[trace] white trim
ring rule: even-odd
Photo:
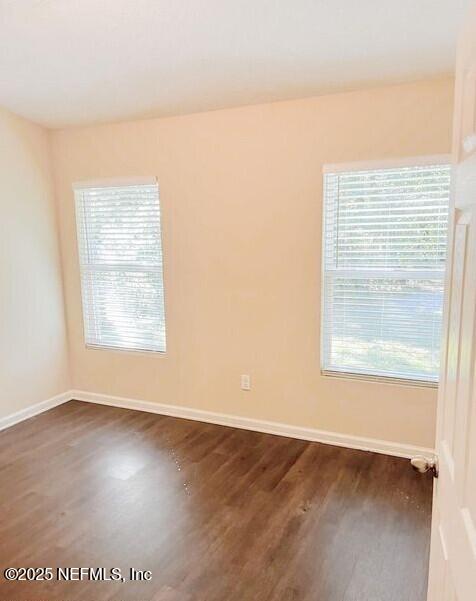
[[[448,164],[452,164],[452,156],[449,154],[441,154],[439,155],[432,155],[379,160],[361,161],[355,162],[328,164],[324,164],[322,170],[324,174],[329,173],[335,173],[349,171],[354,171],[378,169],[390,169],[392,168],[431,165]]]
[[[92,403],[141,411],[185,419],[226,426],[309,441],[374,452],[400,457],[409,458],[415,455],[434,456],[433,449],[393,442],[338,433],[268,421],[252,419],[240,416],[207,411],[181,406],[170,405],[146,401],[76,390],[71,390],[69,398]]]
[[[355,380],[361,380],[372,383],[386,384],[402,386],[407,386],[429,388],[437,389],[439,386],[438,380],[423,380],[390,376],[375,373],[373,374],[362,372],[354,372],[327,368],[329,369],[321,369],[321,375],[324,377]]]
[[[151,176],[147,177],[130,177],[108,178],[92,180],[86,180],[74,182],[72,186],[74,191],[75,190],[90,188],[96,188],[119,187],[127,186],[148,185],[153,185],[158,183],[157,177]]]
[[[0,419],[0,431],[71,400],[75,400],[102,405],[141,411],[150,413],[253,431],[342,447],[367,451],[399,457],[408,458],[418,455],[422,455],[432,458],[435,453],[434,449],[388,441],[344,434],[311,428],[307,428],[280,423],[196,409],[188,407],[171,405],[90,392],[77,390],[71,390],[34,405]]]
[[[160,355],[164,356],[167,354],[167,350],[162,351],[158,350],[140,349],[121,347],[96,344],[85,343],[83,347],[87,350],[103,351],[119,353],[129,353],[143,355],[147,356],[151,355]]]
[[[46,411],[71,400],[71,392],[67,392],[55,396],[41,402],[29,406],[19,411],[1,418],[0,419],[0,431]]]

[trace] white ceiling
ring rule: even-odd
[[[0,0],[0,104],[32,120],[51,127],[175,114],[312,95],[369,85],[431,77],[452,72],[457,31],[462,21],[466,0]]]

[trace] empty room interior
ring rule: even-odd
[[[476,7],[474,0],[200,0],[0,0],[0,601],[474,601],[476,597]]]

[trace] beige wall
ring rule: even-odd
[[[323,163],[447,153],[450,149],[453,81],[439,80],[427,82],[177,117],[61,131],[53,135],[57,190],[60,206],[65,285],[68,311],[73,386],[79,389],[183,406],[424,446],[433,445],[436,390],[321,377],[319,367],[320,262]],[[168,352],[165,356],[86,350],[83,340],[72,182],[80,179],[157,174],[160,184],[163,219]],[[252,391],[241,392],[239,378],[242,373],[252,374]]]
[[[49,151],[48,134],[43,129],[0,109],[0,367],[0,418],[68,390],[69,382],[60,264]]]

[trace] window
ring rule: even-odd
[[[323,297],[322,326],[322,372],[395,378],[423,382],[437,382],[438,378],[450,183],[450,165],[433,163],[373,169],[327,167],[324,174]]]
[[[85,340],[88,347],[166,352],[166,340],[159,196],[158,183],[154,178],[131,181],[78,183],[74,186],[80,266]]]

